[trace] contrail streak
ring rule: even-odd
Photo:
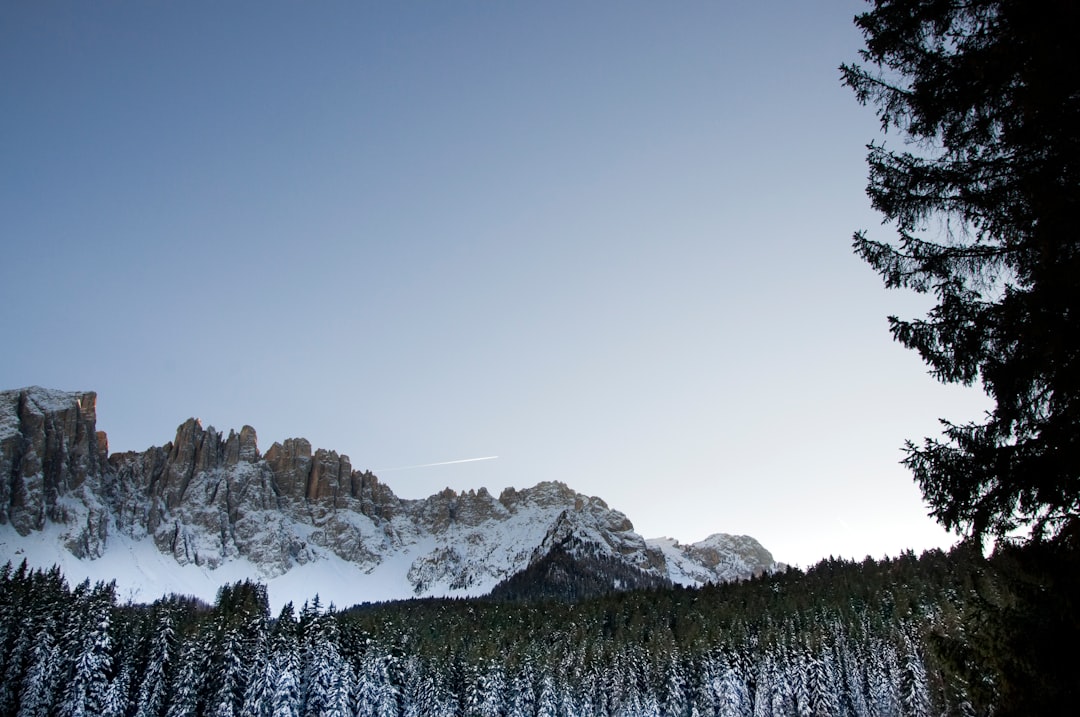
[[[375,473],[430,467],[464,463],[497,459],[499,456],[489,456],[485,457],[480,457],[447,461],[388,468],[372,469]]]

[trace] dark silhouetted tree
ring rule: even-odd
[[[1080,554],[1080,86],[1080,3],[1070,0],[873,0],[871,10],[855,18],[865,37],[862,64],[842,66],[843,79],[861,102],[875,105],[884,131],[898,130],[908,145],[903,152],[871,143],[868,193],[875,208],[897,227],[898,239],[884,243],[856,233],[854,250],[882,276],[886,285],[934,295],[936,304],[923,319],[890,318],[893,337],[918,352],[942,383],[980,384],[994,403],[982,422],[944,423],[944,438],[906,444],[906,461],[938,521],[981,546],[985,538],[997,538],[999,558],[986,567],[981,601],[972,601],[952,642],[942,642],[977,698],[997,715],[1059,713],[1070,710],[1080,696],[1075,680],[1080,660],[1071,650],[1061,660],[1030,640],[1032,635],[1054,635],[1058,644],[1073,644],[1080,636],[1074,577]],[[904,692],[913,713],[926,712],[920,693]],[[991,677],[988,690],[974,689]]]
[[[941,524],[979,539],[1027,530],[1035,541],[1077,533],[1080,502],[1080,207],[1080,52],[1075,37],[1080,21],[1080,3],[1070,0],[874,0],[872,10],[855,18],[866,39],[861,64],[842,66],[843,79],[861,102],[875,105],[884,130],[897,129],[908,144],[902,152],[877,143],[869,145],[869,194],[873,205],[899,232],[896,242],[881,242],[856,233],[854,250],[882,276],[886,285],[935,295],[937,303],[922,320],[890,319],[893,337],[921,354],[935,377],[946,383],[981,384],[995,404],[983,421],[959,425],[944,421],[944,439],[907,444],[906,461]]]

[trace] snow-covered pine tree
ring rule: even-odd
[[[532,655],[527,653],[517,671],[514,675],[511,683],[508,712],[512,715],[536,715],[536,690],[539,684],[538,672],[535,659]]]
[[[559,689],[555,679],[550,670],[545,664],[543,668],[543,674],[540,679],[535,712],[536,717],[562,717]]]
[[[932,707],[928,682],[925,666],[922,658],[915,643],[909,635],[902,633],[902,647],[900,693],[905,715],[909,717],[929,717],[932,712]]]
[[[841,684],[840,702],[842,711],[854,717],[868,717],[868,706],[865,698],[864,683],[865,665],[857,659],[858,649],[852,630],[847,628],[837,619],[833,624],[831,630],[835,637],[835,650],[837,671]]]
[[[727,717],[753,717],[753,706],[744,676],[740,672],[736,661],[730,659],[717,677],[719,684],[716,690],[716,697],[717,713]]]
[[[390,655],[376,647],[365,654],[360,663],[356,680],[358,717],[396,717],[398,710],[397,704],[398,694],[390,674]]]
[[[304,651],[303,656],[303,697],[301,714],[305,717],[349,717],[349,696],[351,674],[340,654],[338,642],[338,623],[334,613],[330,612],[305,621],[302,617]]]
[[[900,706],[897,663],[895,650],[891,643],[879,637],[874,637],[869,642],[867,669],[868,704],[870,717],[891,717],[902,714]]]
[[[106,694],[105,702],[100,717],[125,717],[128,713],[131,706],[132,675],[133,667],[130,660],[122,660],[115,676],[109,684]]]
[[[302,670],[298,640],[299,627],[294,616],[294,605],[290,602],[283,607],[270,635],[269,656],[266,666],[266,671],[271,682],[269,712],[270,717],[298,717],[301,705],[301,686],[299,681]]]
[[[269,607],[267,601],[247,617],[246,641],[247,667],[246,685],[243,693],[241,712],[245,717],[269,717],[274,693],[274,672],[270,652]],[[260,585],[261,595],[265,598],[265,587]]]
[[[168,603],[162,603],[155,608],[156,612],[145,669],[140,682],[136,702],[135,717],[159,717],[163,714],[167,698],[168,682],[168,672],[173,661],[176,648],[176,638],[174,608]]]
[[[437,677],[441,670],[436,664],[423,662],[418,656],[413,655],[405,659],[400,668],[401,717],[450,717],[457,714],[456,701],[445,694]]]
[[[464,687],[464,712],[469,717],[501,717],[506,683],[505,673],[501,665],[493,660],[483,666],[473,666],[467,671]]]
[[[33,646],[28,669],[21,687],[18,712],[15,717],[46,717],[51,711],[56,692],[57,668],[61,662],[53,619],[51,614],[43,623],[37,632],[37,636]]]
[[[212,685],[208,708],[208,717],[236,717],[241,711],[249,665],[245,660],[245,654],[243,637],[238,626],[220,624],[225,620],[219,615],[214,631],[216,643],[212,653],[210,670],[208,676]]]
[[[205,700],[202,687],[210,666],[209,629],[203,628],[191,632],[181,642],[179,648],[178,666],[172,676],[168,693],[169,697],[166,706],[166,717],[201,717]]]
[[[815,717],[831,717],[840,713],[839,697],[840,689],[840,682],[836,673],[831,646],[825,638],[808,645],[806,653],[806,669],[811,698],[811,714]]]
[[[0,714],[13,714],[18,707],[20,686],[23,682],[33,646],[34,633],[31,627],[34,623],[33,618],[40,602],[33,589],[34,574],[28,569],[25,558],[16,569],[12,569],[10,563],[5,564],[3,576],[3,588],[0,592],[0,679]]]
[[[683,666],[677,655],[672,655],[667,663],[666,669],[663,702],[663,713],[672,717],[689,717],[691,704],[687,680]]]
[[[241,713],[246,717],[269,717],[272,710],[276,685],[274,664],[271,658],[268,640],[264,639],[254,653],[248,672],[247,684],[244,692]]]
[[[775,651],[776,647],[771,645],[765,648],[756,665],[757,677],[757,688],[754,701],[753,712],[754,717],[769,717],[791,713],[793,704],[788,687],[788,681],[783,678],[782,669]]]
[[[57,710],[58,717],[98,717],[105,713],[108,688],[112,670],[112,638],[110,631],[115,585],[98,583],[91,589],[84,590],[74,608],[68,634],[63,641],[72,648],[73,661],[67,678],[65,694]]]

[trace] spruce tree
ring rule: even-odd
[[[883,278],[886,285],[933,294],[937,303],[922,320],[890,319],[894,338],[919,353],[939,381],[972,385],[978,381],[994,405],[983,420],[960,424],[944,421],[944,438],[906,444],[906,461],[938,521],[981,545],[984,538],[1025,543],[1029,549],[1015,566],[986,566],[999,574],[999,598],[968,609],[954,640],[980,652],[967,661],[984,675],[961,674],[971,685],[992,678],[989,707],[1001,715],[1068,710],[1080,697],[1074,676],[1080,659],[1050,660],[1044,648],[1031,642],[1032,627],[1068,644],[1080,638],[1073,599],[1059,599],[1054,587],[1065,584],[1080,555],[1080,231],[1080,57],[1075,36],[1080,23],[1080,4],[1073,0],[874,0],[872,10],[855,18],[866,39],[862,65],[842,66],[843,77],[861,102],[874,104],[884,129],[896,129],[910,145],[905,152],[871,144],[869,194],[873,204],[899,232],[894,243],[855,234],[855,249]],[[1047,564],[1038,557],[1046,550],[1057,551]]]
[[[306,717],[345,717],[349,712],[348,697],[351,687],[352,674],[341,655],[338,642],[339,636],[337,619],[333,612],[302,619],[304,633],[302,640],[304,645],[303,656],[303,684],[302,714]],[[318,610],[317,601],[311,610]]]
[[[299,717],[301,704],[301,689],[300,680],[302,669],[298,639],[298,626],[294,616],[292,603],[288,603],[283,608],[275,624],[270,638],[269,657],[266,669],[270,674],[271,684],[269,714],[273,717]]]
[[[145,670],[140,683],[137,696],[135,717],[160,717],[165,709],[168,686],[168,674],[176,649],[176,638],[173,611],[167,603],[158,606]]]
[[[59,717],[85,717],[103,715],[107,710],[108,691],[113,665],[111,624],[114,595],[114,584],[98,584],[91,590],[84,590],[82,599],[76,604],[65,640],[73,659],[67,679],[64,697],[58,708]]]
[[[202,713],[206,698],[204,685],[211,658],[210,644],[211,634],[208,629],[198,629],[189,633],[181,643],[178,660],[178,667],[173,674],[166,707],[166,717],[196,717]]]
[[[16,570],[10,571],[10,563],[5,569],[4,591],[0,591],[0,669],[0,714],[11,714],[18,707],[19,692],[33,648],[33,614],[38,605],[38,598],[31,587],[33,578],[24,559]]]
[[[29,668],[23,681],[17,717],[46,717],[50,712],[56,687],[56,668],[60,661],[60,655],[52,624],[46,623],[37,633],[37,637],[33,645]]]
[[[906,461],[940,523],[978,539],[1004,536],[1023,528],[1036,541],[1080,532],[1080,231],[1080,61],[1076,40],[1080,6],[1075,0],[874,0],[872,10],[855,18],[866,39],[861,65],[843,65],[842,76],[861,102],[875,104],[883,129],[897,129],[909,144],[904,152],[877,143],[869,145],[869,195],[875,208],[897,227],[898,240],[889,243],[856,233],[854,248],[883,278],[886,285],[934,295],[938,304],[922,319],[890,319],[893,337],[920,354],[940,381],[970,385],[979,381],[994,404],[983,422],[944,423],[944,438],[908,444]]]

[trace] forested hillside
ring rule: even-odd
[[[148,605],[119,605],[112,586],[83,584],[70,588],[58,571],[33,571],[8,565],[0,576],[0,713],[16,715],[136,715],[146,717],[193,715],[628,715],[897,715],[970,714],[967,688],[941,658],[955,646],[949,636],[962,613],[992,588],[980,576],[986,563],[976,555],[960,550],[857,563],[829,559],[810,569],[698,589],[670,588],[617,593],[583,602],[426,599],[336,609],[317,600],[271,617],[263,586],[244,582],[222,589],[213,607],[178,596]]]

